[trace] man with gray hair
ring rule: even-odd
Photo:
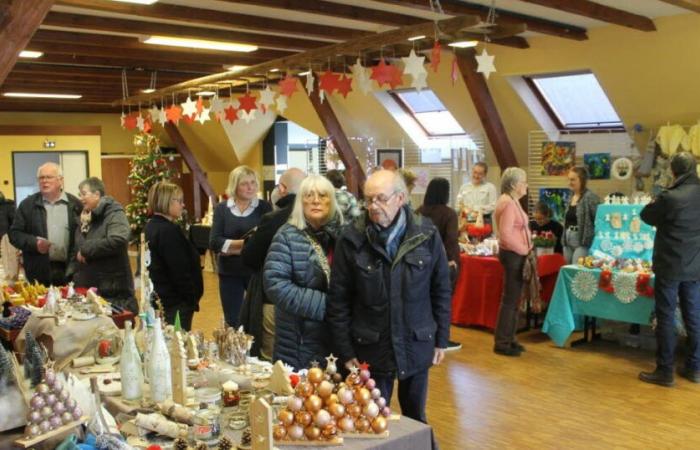
[[[683,152],[673,156],[670,165],[674,180],[672,185],[661,193],[640,212],[642,220],[656,228],[653,256],[653,269],[655,276],[655,310],[657,322],[656,332],[657,344],[656,369],[652,372],[641,372],[638,377],[645,382],[666,386],[674,386],[674,357],[676,344],[675,313],[679,299],[687,333],[687,352],[685,366],[679,369],[679,374],[693,383],[700,383],[700,182],[696,170],[696,161],[691,153]]]
[[[399,173],[381,169],[367,179],[364,189],[366,215],[360,217],[340,235],[335,247],[326,310],[326,320],[330,323],[335,345],[346,367],[358,366],[361,362],[369,364],[378,388],[389,404],[392,396],[394,381],[398,377],[398,395],[402,413],[416,420],[427,422],[425,411],[428,385],[428,371],[431,365],[441,363],[448,343],[450,322],[451,290],[446,254],[439,233],[429,220],[414,214],[406,204],[408,192]]]
[[[26,279],[30,282],[37,281],[42,284],[59,286],[64,285],[69,281],[70,276],[67,272],[68,264],[74,256],[74,238],[83,204],[76,197],[63,191],[63,175],[59,165],[49,162],[40,166],[37,171],[37,179],[40,191],[24,199],[19,206],[9,233],[11,244],[22,251]]]

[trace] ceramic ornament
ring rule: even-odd
[[[494,63],[495,56],[487,54],[488,53],[485,47],[480,55],[475,56],[478,64],[477,71],[478,73],[482,73],[487,80],[489,78],[491,73],[496,71]]]

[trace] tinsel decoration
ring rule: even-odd
[[[574,277],[572,281],[572,291],[575,297],[579,300],[587,302],[592,300],[596,295],[598,288],[598,281],[593,273],[586,271],[579,271]]]
[[[35,387],[41,382],[43,375],[43,368],[46,361],[45,354],[31,332],[27,331],[25,335],[24,373],[25,377],[31,381],[31,387]]]
[[[621,273],[616,273],[613,277],[612,282],[615,297],[621,302],[626,304],[635,300],[638,295],[637,290],[637,278],[635,274]]]
[[[11,361],[9,353],[5,349],[3,345],[0,345],[0,394],[2,394],[7,386],[15,380],[12,361]]]
[[[174,174],[167,164],[166,158],[162,154],[156,137],[145,133],[135,135],[133,143],[136,148],[136,155],[130,163],[130,172],[127,179],[127,184],[129,185],[132,199],[125,209],[134,236],[139,236],[145,226],[149,216],[149,212],[147,207],[148,193],[152,185],[158,182],[172,178]]]

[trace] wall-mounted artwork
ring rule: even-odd
[[[590,179],[610,179],[611,157],[610,153],[591,153],[583,155],[584,163],[588,170]]]
[[[542,144],[542,175],[551,176],[561,176],[566,175],[571,168],[575,166],[576,142],[557,142],[547,141]]]
[[[552,212],[552,219],[563,224],[567,207],[571,197],[571,191],[566,188],[541,188],[539,191],[539,201],[542,202],[548,206]]]
[[[390,170],[397,170],[403,167],[403,149],[401,148],[382,149],[378,148],[376,151],[376,163],[377,167],[379,167]]]

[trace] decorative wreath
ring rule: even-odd
[[[630,178],[634,170],[633,163],[629,158],[623,157],[615,160],[612,165],[611,169],[611,173],[613,177],[619,180],[626,180]]]

